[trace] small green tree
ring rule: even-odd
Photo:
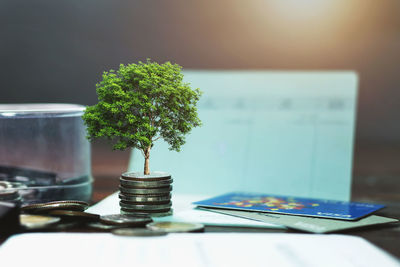
[[[180,65],[168,63],[160,64],[148,60],[144,63],[121,65],[117,71],[112,70],[103,73],[102,80],[95,85],[98,97],[98,104],[87,107],[83,119],[87,127],[89,140],[100,138],[105,138],[113,142],[113,149],[122,150],[129,148],[137,148],[142,152],[145,159],[144,174],[150,174],[149,163],[150,151],[155,141],[161,138],[168,142],[170,150],[180,151],[180,147],[185,143],[185,135],[190,132],[193,127],[200,126],[202,121],[198,118],[196,105],[201,95],[199,88],[192,90],[188,83],[183,83],[183,76]]]

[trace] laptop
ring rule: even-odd
[[[194,129],[186,138],[186,143],[180,152],[168,151],[168,144],[161,139],[155,143],[150,156],[150,171],[167,171],[173,176],[173,193],[213,195],[236,191],[348,201],[351,196],[351,180],[358,80],[357,73],[350,71],[261,71],[188,70],[183,72],[185,81],[190,83],[193,88],[200,88],[203,94],[198,104],[198,113],[203,125]],[[140,151],[132,150],[128,171],[143,171],[143,159]]]

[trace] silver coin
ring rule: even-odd
[[[146,237],[157,236],[164,236],[168,234],[167,232],[161,231],[155,231],[147,229],[136,229],[126,228],[122,228],[120,229],[112,230],[113,235],[126,236]]]
[[[170,201],[171,199],[171,194],[167,194],[159,196],[151,196],[135,195],[131,195],[119,193],[119,197],[121,200],[139,203],[156,203]]]
[[[99,230],[106,231],[110,231],[115,229],[119,229],[125,226],[115,225],[110,225],[104,224],[100,222],[91,222],[93,223],[88,223],[87,226],[94,229]]]
[[[119,194],[128,197],[147,197],[145,198],[152,197],[162,197],[171,196],[171,191],[162,193],[143,194],[127,193],[126,193],[119,191]]]
[[[11,182],[5,181],[0,181],[0,200],[3,201],[10,201],[17,202],[21,201],[21,197],[18,190],[20,188],[25,188],[26,186],[20,183]]]
[[[144,175],[143,173],[137,172],[126,172],[128,173],[123,173],[121,176],[127,180],[144,181],[158,181],[171,179],[171,175],[167,173],[163,172],[152,172],[148,175]]]
[[[50,226],[52,231],[67,231],[65,230],[73,228],[75,227],[79,225],[80,225],[81,222],[73,221],[64,222],[61,220],[62,221],[58,223]]]
[[[89,204],[85,202],[81,201],[67,200],[69,201],[56,201],[44,203],[39,203],[27,205],[21,207],[21,211],[28,213],[45,213],[49,211],[50,210],[66,210],[79,211],[83,211],[88,208]]]
[[[125,186],[137,188],[157,188],[169,186],[173,181],[173,179],[162,180],[158,181],[141,181],[129,180],[125,179],[122,177],[120,177],[120,184],[123,186]]]
[[[151,217],[162,217],[169,216],[173,214],[173,210],[171,207],[171,209],[160,212],[159,211],[155,212],[148,212],[138,211],[127,209],[121,208],[120,210],[121,214],[132,216],[143,215],[147,215]]]
[[[137,214],[137,215],[146,214],[152,216],[154,216],[150,214],[159,213],[163,213],[168,212],[172,209],[171,208],[161,209],[146,209],[148,210],[142,209],[135,209],[128,207],[121,207],[120,205],[120,210],[129,213],[122,213],[121,211],[121,214],[126,214],[130,215]]]
[[[100,216],[100,221],[104,224],[110,225],[137,226],[143,226],[152,221],[151,217],[147,216],[148,215],[136,216],[131,216],[120,214],[115,214],[111,215]]]
[[[5,190],[0,190],[0,200],[7,201],[15,200],[19,200],[21,198],[19,193],[18,190],[10,189],[12,190],[9,189]]]
[[[172,233],[187,232],[197,232],[202,231],[204,230],[204,226],[205,225],[196,223],[176,222],[154,222],[146,225],[146,227],[150,229],[151,230],[163,231]]]
[[[4,181],[0,181],[0,191],[4,189],[11,188],[10,184],[8,183],[10,182]]]
[[[17,182],[12,182],[0,180],[0,201],[4,201],[13,202],[19,205],[22,201],[22,198],[19,189],[25,189],[27,186],[21,183]]]
[[[162,210],[169,209],[172,205],[172,203],[170,202],[166,204],[134,204],[130,202],[122,201],[120,201],[120,207],[129,209],[138,210]]]
[[[100,216],[97,214],[90,213],[86,212],[79,211],[63,210],[49,210],[47,214],[64,218],[68,219],[72,219],[78,221],[91,222],[95,222],[99,220]]]
[[[28,229],[36,229],[45,228],[56,223],[60,221],[60,218],[56,217],[45,216],[37,215],[33,215],[21,214],[20,217],[20,225],[25,228]]]
[[[168,193],[172,191],[172,186],[156,188],[146,189],[141,189],[133,188],[121,185],[119,188],[122,193],[131,194],[142,194],[140,195],[155,194]]]
[[[27,186],[25,184],[17,182],[13,182],[5,181],[1,180],[0,183],[0,190],[3,189],[16,188],[14,189],[26,188]]]

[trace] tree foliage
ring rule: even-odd
[[[87,107],[83,118],[87,128],[89,139],[105,138],[112,141],[114,149],[121,150],[129,148],[136,148],[142,151],[146,159],[147,158],[153,143],[160,138],[164,139],[169,145],[170,150],[180,151],[181,146],[185,143],[185,135],[190,132],[192,128],[202,124],[198,117],[196,105],[201,95],[199,89],[192,90],[189,84],[183,82],[183,76],[180,65],[168,63],[160,64],[147,60],[147,62],[140,62],[136,64],[121,65],[117,71],[112,70],[103,73],[101,81],[95,85],[98,97],[98,104]]]

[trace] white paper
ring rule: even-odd
[[[265,228],[286,229],[283,226],[266,223],[227,215],[198,210],[195,210],[192,202],[208,198],[209,196],[175,194],[172,195],[173,211],[173,215],[164,217],[154,217],[154,221],[175,221],[184,222],[201,223],[206,225],[223,226],[250,227]],[[88,209],[87,212],[103,215],[114,214],[120,213],[118,192],[111,195]]]
[[[167,144],[162,139],[155,143],[150,155],[150,170],[170,172],[174,180],[174,189],[175,193],[217,195],[232,191],[245,191],[259,193],[350,201],[351,181],[357,90],[357,75],[353,72],[322,72],[242,71],[185,71],[185,81],[190,83],[195,88],[200,88],[203,93],[198,105],[199,116],[203,125],[192,130],[180,152],[170,151]],[[129,171],[143,171],[142,154],[133,152],[129,167]]]
[[[1,264],[8,267],[21,266],[61,267],[66,266],[132,266],[136,267],[145,266],[179,267],[183,266],[198,267],[272,266],[287,267],[375,267],[379,266],[392,267],[400,267],[399,262],[370,243],[359,237],[336,235],[273,234],[171,234],[161,237],[123,237],[110,234],[86,233],[33,233],[13,236],[0,247],[0,254]]]

